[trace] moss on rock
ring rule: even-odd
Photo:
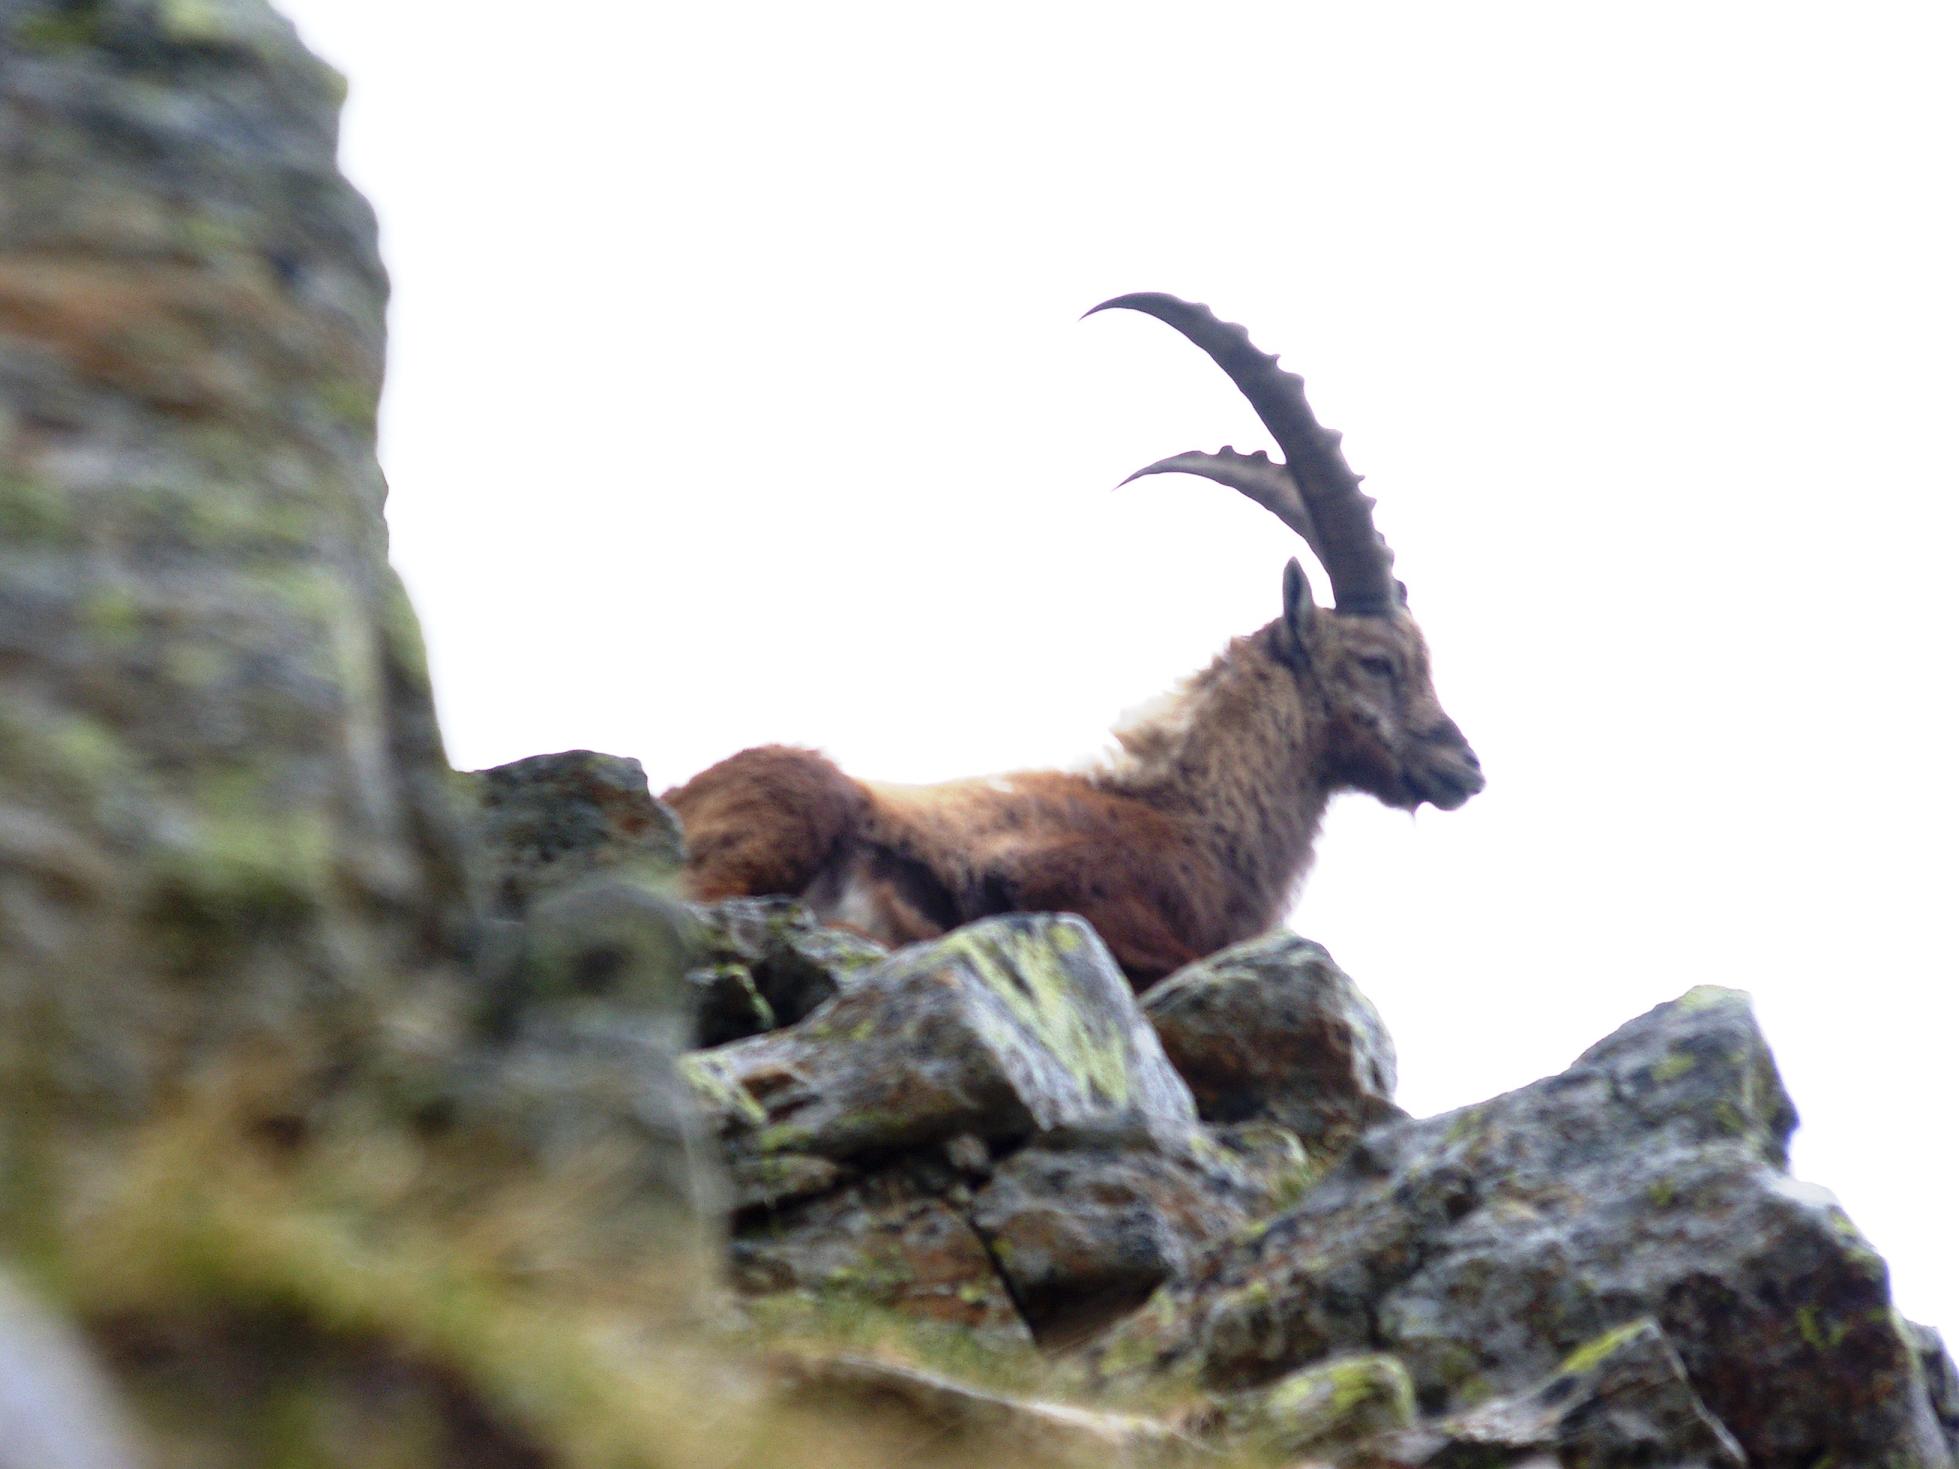
[[[1305,1456],[1328,1457],[1380,1433],[1413,1425],[1416,1415],[1413,1386],[1405,1368],[1396,1358],[1378,1353],[1336,1358],[1288,1375],[1259,1392],[1230,1402],[1225,1415],[1233,1433],[1275,1459],[1293,1460]]]

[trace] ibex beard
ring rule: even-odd
[[[666,794],[688,833],[688,886],[699,901],[768,894],[802,896],[822,918],[894,945],[930,938],[978,918],[1006,912],[1071,912],[1091,923],[1139,990],[1188,963],[1278,924],[1297,897],[1329,799],[1342,791],[1362,791],[1393,807],[1456,809],[1484,787],[1478,759],[1435,695],[1425,643],[1337,436],[1314,420],[1300,381],[1204,306],[1149,292],[1102,303],[1142,311],[1172,325],[1212,357],[1246,396],[1279,445],[1283,460],[1231,450],[1173,455],[1137,473],[1198,473],[1243,492],[1298,532],[1327,571],[1334,607],[1317,608],[1298,560],[1284,568],[1280,613],[1116,735],[1119,754],[1085,772],[1031,772],[917,788],[856,781],[818,752],[776,745],[744,750]]]

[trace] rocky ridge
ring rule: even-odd
[[[729,1244],[733,1284],[749,1298],[896,1310],[1002,1344],[1039,1343],[1056,1382],[1114,1404],[1177,1397],[1150,1452],[1186,1438],[1354,1465],[1524,1462],[1548,1454],[1582,1464],[1947,1464],[1959,1431],[1950,1364],[1933,1334],[1896,1316],[1883,1264],[1827,1192],[1790,1178],[1786,1146],[1797,1119],[1745,994],[1701,987],[1626,1024],[1557,1075],[1462,1112],[1414,1120],[1393,1105],[1394,1050],[1375,1010],[1323,949],[1287,934],[1268,935],[1189,967],[1137,1001],[1091,930],[1069,917],[1017,914],[878,958],[842,936],[813,1008],[756,1034],[692,1052],[680,1063],[734,1183]],[[805,911],[776,899],[691,910],[692,963],[728,968],[732,930],[762,973],[823,951]],[[553,760],[566,768],[605,759],[576,752]],[[912,1382],[900,1395],[945,1400]],[[869,1368],[842,1374],[861,1391]]]

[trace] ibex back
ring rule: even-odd
[[[1203,306],[1148,292],[1102,303],[1145,312],[1176,328],[1213,358],[1250,402],[1280,447],[1284,462],[1232,450],[1174,455],[1137,472],[1201,474],[1243,492],[1298,532],[1327,571],[1334,607],[1317,609],[1297,559],[1285,567],[1280,616],[1227,649],[1144,718],[1116,732],[1119,754],[1083,773],[1029,772],[922,788],[858,782],[815,751],[768,745],[738,753],[664,796],[683,820],[692,853],[687,880],[699,900],[779,893],[805,897],[823,917],[894,945],[925,939],[982,916],[1012,911],[1067,911],[1089,920],[1139,989],[1196,959],[1265,930],[1283,918],[1304,878],[1327,801],[1340,790],[1366,791],[1392,807],[1456,809],[1484,786],[1477,758],[1434,694],[1426,646],[1337,435],[1316,423],[1299,380]]]

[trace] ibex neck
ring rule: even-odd
[[[1167,699],[1115,734],[1122,749],[1096,781],[1107,788],[1145,802],[1177,818],[1242,885],[1243,915],[1253,932],[1281,919],[1307,869],[1330,790],[1323,769],[1327,718],[1317,702],[1303,698],[1294,673],[1276,657],[1277,623],[1232,643],[1214,662]]]

